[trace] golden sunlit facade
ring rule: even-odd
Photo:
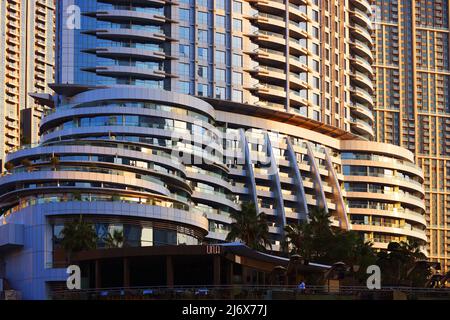
[[[450,263],[450,219],[448,211],[450,196],[448,189],[450,185],[450,116],[449,93],[449,2],[445,0],[425,1],[396,1],[376,0],[371,3],[379,11],[374,34],[375,54],[376,96],[375,100],[376,140],[403,146],[415,154],[417,164],[422,168],[425,180],[428,234],[429,243],[428,253],[431,260],[442,262],[447,270]]]
[[[43,112],[42,106],[36,105],[29,93],[42,93],[48,90],[47,85],[53,82],[54,66],[54,34],[55,6],[53,0],[1,0],[0,5],[0,65],[5,66],[0,69],[0,159],[3,163],[5,153],[21,145],[37,142],[38,136],[38,124]]]

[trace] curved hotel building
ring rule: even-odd
[[[6,159],[6,172],[0,180],[0,245],[4,277],[27,298],[46,298],[53,283],[64,283],[67,277],[60,251],[60,233],[65,223],[80,215],[94,224],[99,238],[98,247],[106,246],[102,239],[115,230],[124,231],[124,246],[133,247],[224,242],[231,223],[230,212],[239,211],[242,201],[254,201],[258,210],[268,215],[273,250],[279,250],[284,226],[306,219],[310,210],[317,206],[331,212],[334,227],[358,231],[378,249],[385,249],[390,241],[427,241],[422,171],[414,163],[414,154],[398,146],[372,142],[373,102],[370,5],[364,0],[338,1],[269,0],[265,1],[157,0],[59,0],[58,4],[57,81],[51,87],[56,93],[47,103],[54,106],[41,123],[39,145],[9,153]]]

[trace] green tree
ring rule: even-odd
[[[68,263],[71,263],[72,254],[78,252],[86,250],[95,249],[97,241],[97,235],[94,228],[93,224],[88,222],[82,219],[84,218],[80,214],[79,219],[75,219],[69,222],[65,223],[64,227],[61,232],[62,239],[61,244],[65,251],[67,256]]]
[[[124,240],[124,235],[122,230],[114,230],[112,234],[110,233],[108,233],[104,239],[105,244],[107,248],[119,248],[123,246]]]
[[[284,244],[285,250],[290,252],[291,255],[297,254],[307,260],[310,260],[312,256],[313,240],[311,234],[311,225],[303,221],[298,224],[290,224],[285,227],[285,233]]]
[[[408,243],[403,241],[399,243],[395,242],[389,243],[387,251],[382,251],[378,253],[378,258],[377,263],[380,267],[382,272],[382,284],[390,286],[409,286],[424,287],[431,273],[431,271],[426,261],[426,256],[422,253],[418,243]]]
[[[234,241],[238,239],[242,240],[246,245],[255,250],[264,251],[268,248],[272,248],[269,237],[269,229],[266,216],[263,212],[258,214],[254,203],[243,203],[240,211],[231,213],[230,216],[234,221],[231,225],[231,229],[226,239],[228,241]]]
[[[333,264],[337,262],[343,262],[350,267],[355,280],[362,281],[366,276],[364,272],[369,265],[374,264],[376,260],[376,256],[370,243],[364,241],[359,234],[353,231],[349,231],[333,228],[331,224],[330,214],[321,208],[315,208],[309,212],[309,220],[298,224],[289,225],[285,227],[285,244],[290,250],[290,254],[298,254],[306,260],[329,264]]]

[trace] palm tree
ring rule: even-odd
[[[246,245],[255,250],[264,251],[268,248],[271,248],[271,243],[269,237],[269,229],[266,215],[263,213],[258,214],[254,203],[243,203],[241,206],[241,211],[231,213],[230,216],[234,221],[231,225],[231,229],[226,238],[227,241],[234,241],[238,239],[242,240]]]
[[[428,264],[420,263],[426,261],[426,256],[421,251],[419,244],[414,242],[410,243],[401,241],[400,243],[394,242],[389,243],[387,251],[381,252],[378,255],[378,259],[377,263],[383,271],[383,283],[390,285],[404,285],[423,286],[426,282],[431,273]]]
[[[291,254],[298,254],[306,260],[309,261],[313,260],[322,263],[333,264],[337,262],[342,262],[350,266],[358,266],[354,272],[355,278],[362,279],[365,269],[363,268],[375,263],[376,257],[371,244],[364,241],[359,234],[353,231],[348,231],[331,228],[330,214],[322,208],[314,208],[310,212],[308,221],[304,221],[298,224],[289,225],[285,227],[285,245],[291,250]]]
[[[110,233],[108,233],[104,239],[105,244],[107,248],[121,248],[124,242],[124,235],[122,230],[114,230],[112,234]]]
[[[285,250],[291,252],[289,253],[293,255],[297,254],[309,261],[311,259],[312,251],[312,247],[311,226],[307,222],[302,222],[298,224],[287,225],[284,230],[285,231],[284,244]]]
[[[62,239],[61,244],[65,251],[67,255],[67,260],[70,265],[72,254],[78,252],[85,250],[88,250],[96,248],[97,239],[97,235],[94,228],[92,224],[82,219],[84,218],[80,215],[79,219],[75,220],[65,223],[63,230],[61,232]]]

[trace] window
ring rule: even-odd
[[[190,86],[189,82],[183,81],[179,81],[179,92],[185,94],[190,94]]]
[[[313,60],[313,67],[314,71],[319,72],[320,66],[318,61],[317,60]]]
[[[319,95],[315,93],[314,95],[313,93],[313,99],[312,99],[314,104],[318,106],[320,106],[320,97]]]
[[[319,111],[314,110],[313,113],[313,119],[317,121],[320,121],[320,115]]]
[[[225,99],[226,97],[226,93],[224,92],[226,92],[224,87],[216,87],[216,90],[215,95],[217,99]]]
[[[199,31],[198,29],[198,41],[200,42],[207,43],[208,41],[208,32],[209,31],[200,29]]]
[[[206,48],[198,48],[198,58],[202,60],[207,60],[208,58],[208,49]]]
[[[203,12],[201,11],[199,12],[198,13],[198,22],[197,20],[198,24],[200,24],[207,25],[208,23],[208,16],[207,12]]]
[[[180,9],[179,12],[180,21],[182,21],[189,22],[190,20],[190,10],[188,9]]]
[[[184,40],[190,40],[190,31],[189,27],[180,27],[180,38]]]
[[[220,50],[216,51],[215,57],[216,63],[221,64],[226,64],[225,53],[224,51],[218,51]]]
[[[216,71],[216,79],[214,80],[219,81],[225,82],[226,81],[225,74],[226,74],[224,69],[221,69],[217,68]]]
[[[233,49],[240,49],[238,50],[242,49],[242,38],[237,36],[233,36],[233,41],[232,46],[233,44]]]
[[[226,26],[225,21],[225,16],[221,15],[216,15],[216,26],[217,28],[221,28],[225,29]]]
[[[225,9],[225,1],[221,1],[219,0],[220,1],[215,1],[216,9],[226,10]]]
[[[203,78],[207,78],[208,74],[208,67],[206,66],[198,66],[198,76]]]
[[[233,72],[233,84],[236,85],[241,86],[243,84],[243,80],[242,73],[237,72]]]
[[[190,75],[189,68],[189,64],[187,63],[180,63],[179,66],[179,75],[182,76],[189,77]]]
[[[201,96],[207,96],[208,94],[208,85],[204,84],[198,84],[198,95]]]
[[[233,12],[235,13],[242,14],[242,2],[238,1],[233,1]]]
[[[216,32],[216,44],[219,45],[224,46],[226,45],[225,40],[225,34],[220,32]]]
[[[233,90],[232,96],[232,100],[236,102],[242,102],[243,98],[242,91],[238,90]]]
[[[189,47],[189,45],[185,45],[181,44],[179,50],[181,58],[182,57],[189,58],[190,45]]]
[[[232,63],[233,67],[242,67],[243,63],[242,62],[242,55],[237,54],[233,54],[232,59],[233,60]]]
[[[234,31],[242,32],[242,20],[234,18],[233,21],[233,27]]]

